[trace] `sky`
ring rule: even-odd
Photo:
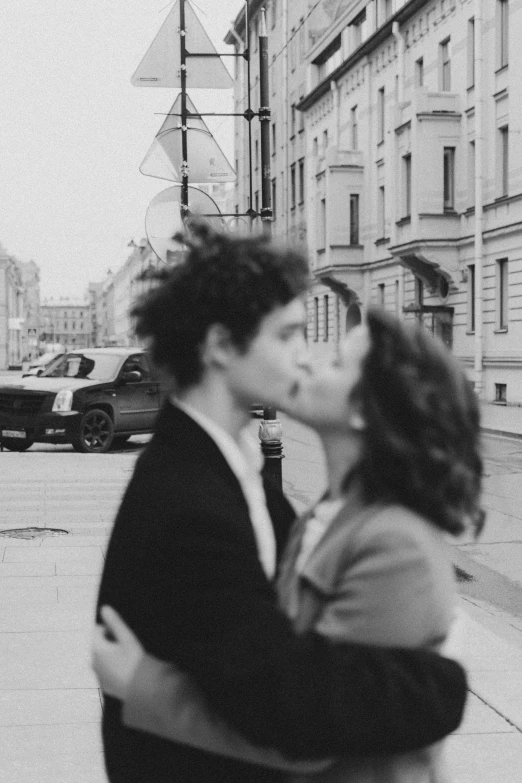
[[[82,297],[90,281],[103,280],[109,268],[115,271],[130,254],[128,243],[145,237],[145,215],[150,199],[173,183],[141,175],[138,168],[179,91],[162,88],[135,88],[129,81],[173,5],[162,0],[26,0],[3,3],[0,62],[0,243],[8,253],[23,261],[34,260],[41,268],[41,297]],[[228,51],[222,40],[245,2],[240,0],[195,0],[193,6],[218,51]],[[188,92],[199,111],[232,110],[232,91],[199,89]],[[207,125],[233,164],[231,119],[207,118]],[[230,69],[232,57],[224,60]]]

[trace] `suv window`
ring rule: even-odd
[[[139,371],[142,376],[142,381],[150,381],[150,371],[147,358],[145,354],[137,354],[128,358],[123,365],[122,372]]]

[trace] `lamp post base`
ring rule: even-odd
[[[282,461],[284,457],[283,453],[282,434],[282,426],[280,421],[277,417],[277,411],[273,408],[265,408],[263,412],[263,419],[260,424],[259,431],[259,437],[261,441],[261,447],[264,458],[264,462],[263,473],[272,479],[282,491]]]

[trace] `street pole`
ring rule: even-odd
[[[266,234],[271,234],[272,211],[271,196],[270,153],[270,132],[271,112],[269,106],[269,66],[268,39],[266,26],[265,9],[261,8],[260,15],[259,38],[259,66],[260,100],[259,117],[260,123],[261,183],[261,208],[260,212],[263,229]],[[277,410],[272,407],[265,407],[263,413],[263,420],[260,425],[259,434],[265,462],[263,471],[276,482],[278,487],[282,488],[282,464],[283,454],[281,421],[277,419]]]
[[[181,98],[181,135],[182,151],[181,180],[181,217],[183,221],[188,216],[188,188],[189,184],[188,171],[188,134],[187,100],[186,41],[185,14],[185,0],[179,0],[180,24],[180,76]]]

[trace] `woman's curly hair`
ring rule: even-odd
[[[439,340],[433,337],[420,325],[404,324],[381,311],[373,310],[366,315],[371,345],[362,365],[361,378],[352,391],[352,400],[358,403],[365,422],[362,440],[362,456],[357,472],[367,501],[386,500],[399,503],[417,512],[451,534],[457,535],[471,525],[477,535],[482,528],[485,514],[480,505],[482,469],[479,404],[471,385],[456,360]]]
[[[150,348],[153,361],[173,374],[179,390],[195,384],[201,379],[200,348],[211,325],[219,323],[229,330],[233,342],[239,350],[245,351],[257,332],[263,318],[278,306],[283,306],[306,291],[309,279],[307,259],[298,250],[273,243],[266,235],[245,237],[217,232],[204,222],[193,220],[187,233],[173,237],[188,248],[184,258],[179,264],[164,269],[153,275],[159,284],[142,297],[131,311],[137,335],[150,340]]]

